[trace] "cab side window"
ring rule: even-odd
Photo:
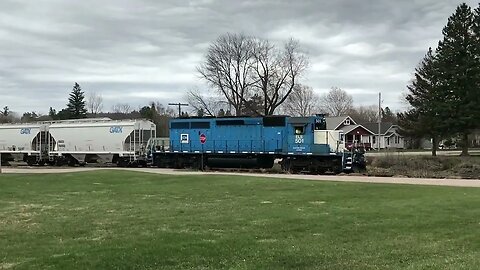
[[[304,133],[304,127],[302,126],[296,126],[295,125],[294,130],[295,135],[303,135]]]

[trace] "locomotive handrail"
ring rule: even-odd
[[[281,140],[276,140],[273,139],[269,140],[213,140],[207,141],[202,144],[196,144],[192,145],[191,139],[188,143],[184,143],[180,140],[169,140],[168,145],[168,149],[154,149],[155,151],[160,152],[191,152],[200,151],[204,152],[206,151],[220,153],[227,153],[232,152],[237,153],[248,152],[252,153],[269,152],[273,152],[278,153],[282,151],[281,146]],[[267,149],[268,143],[273,143],[275,149]]]

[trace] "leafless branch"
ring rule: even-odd
[[[346,115],[350,112],[353,107],[353,97],[345,91],[340,88],[336,87],[332,87],[330,91],[321,98],[321,105],[330,116],[339,116]]]
[[[242,107],[249,96],[253,84],[249,76],[253,60],[253,39],[242,34],[232,34],[228,33],[219,37],[209,48],[207,53],[205,62],[197,68],[202,77],[219,93],[221,93],[234,108],[238,115],[241,111]]]
[[[100,113],[103,108],[103,98],[100,93],[99,95],[97,92],[91,92],[88,97],[87,104],[87,108],[90,113],[95,115],[99,113]]]
[[[116,113],[120,113],[127,114],[131,112],[132,112],[131,106],[127,103],[119,103],[112,106],[112,112]]]
[[[319,97],[314,92],[312,88],[304,85],[296,84],[295,88],[282,105],[283,111],[291,116],[302,116],[302,117],[314,115],[316,113],[321,113],[319,102]]]

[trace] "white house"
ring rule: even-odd
[[[381,123],[380,130],[380,145],[379,147],[377,142],[378,138],[378,123],[357,123],[354,119],[349,116],[340,116],[336,117],[326,117],[327,129],[332,130],[343,130],[345,135],[345,140],[347,147],[356,144],[362,144],[367,149],[376,149],[380,147],[380,149],[390,148],[395,149],[401,149],[405,148],[405,138],[398,133],[399,126],[391,123]]]

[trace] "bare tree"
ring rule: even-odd
[[[127,114],[132,112],[131,106],[129,104],[125,103],[119,103],[112,106],[112,112],[117,113]]]
[[[186,98],[189,105],[197,112],[202,111],[204,115],[209,116],[216,116],[220,109],[228,110],[228,102],[221,98],[222,97],[207,95],[203,94],[199,89],[193,89],[188,91]]]
[[[175,116],[175,110],[171,108],[163,106],[165,105],[158,101],[152,101],[150,104],[153,109],[154,107],[154,109],[158,115],[171,117]]]
[[[99,113],[100,113],[103,108],[103,99],[102,95],[97,93],[98,92],[91,92],[88,97],[87,104],[86,102],[87,109],[90,113],[95,115]]]
[[[321,105],[327,113],[331,116],[340,116],[345,115],[349,113],[353,107],[353,97],[344,90],[340,88],[336,87],[332,87],[328,93],[321,97]]]
[[[237,115],[240,114],[246,99],[249,97],[253,83],[254,83],[250,77],[254,60],[254,42],[252,38],[241,34],[232,34],[228,33],[219,37],[209,48],[207,53],[205,62],[197,68],[202,77],[218,92],[224,95],[229,104],[231,104],[235,110]]]
[[[316,113],[320,113],[319,96],[315,94],[312,88],[308,86],[297,84],[292,92],[282,106],[285,113],[291,116],[300,116],[304,117],[306,116],[310,116]]]
[[[285,45],[283,50],[279,50],[268,41],[257,40],[255,44],[255,55],[254,76],[255,86],[261,91],[264,104],[264,115],[270,115],[274,114],[276,109],[284,102],[293,91],[297,89],[298,80],[308,65],[308,61],[304,54],[300,53],[299,43],[291,38]]]
[[[378,120],[378,106],[376,105],[371,105],[369,106],[359,106],[351,109],[348,115],[352,117],[357,123],[362,123],[377,122]]]

